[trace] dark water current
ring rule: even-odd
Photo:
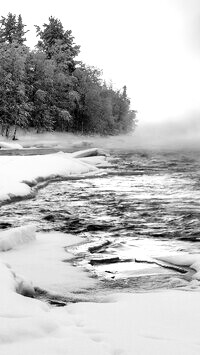
[[[108,288],[136,290],[148,290],[162,288],[185,287],[191,281],[190,276],[186,275],[187,270],[165,266],[151,262],[160,256],[178,252],[196,253],[200,252],[200,155],[196,152],[171,153],[145,152],[111,152],[109,159],[112,166],[104,170],[106,175],[97,177],[78,180],[55,182],[38,191],[35,198],[5,205],[0,208],[0,227],[17,226],[35,222],[39,230],[56,230],[84,237],[84,243],[70,249],[73,254],[73,263],[86,268],[99,279],[99,288]]]

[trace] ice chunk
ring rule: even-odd
[[[23,149],[23,148],[20,144],[16,143],[4,142],[0,142],[0,149]]]
[[[102,150],[101,150],[98,148],[89,148],[91,149],[83,150],[72,153],[72,156],[75,158],[82,158],[86,157],[97,156],[102,155],[100,156],[104,156],[107,154]]]
[[[181,253],[177,253],[177,254],[165,256],[157,258],[158,259],[162,261],[170,263],[174,265],[183,266],[187,267],[194,270],[195,272],[193,276],[192,277],[197,280],[200,280],[200,254],[193,254]]]

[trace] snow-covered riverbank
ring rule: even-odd
[[[0,326],[0,354],[5,355],[21,355],[30,354],[45,355],[49,354],[92,355],[96,353],[102,355],[135,354],[140,355],[167,354],[198,355],[200,350],[199,332],[200,311],[199,292],[167,291],[142,294],[127,294],[115,295],[101,303],[78,303],[59,308],[51,307],[41,301],[21,295],[27,290],[31,290],[32,286],[43,286],[52,291],[56,290],[54,283],[60,284],[64,283],[69,291],[91,286],[92,281],[83,272],[68,264],[62,262],[63,258],[67,259],[63,247],[77,242],[76,238],[56,233],[49,234],[35,233],[32,225],[0,233],[0,240],[4,239],[4,244],[1,243],[1,250],[10,249],[1,253],[0,274],[1,285],[0,302],[1,321]],[[27,280],[32,279],[32,285]],[[26,278],[19,277],[19,273]],[[7,263],[12,267],[8,268]],[[6,239],[8,247],[6,248]]]
[[[54,154],[45,155],[23,156],[0,156],[0,202],[19,197],[25,197],[31,195],[33,186],[34,186],[39,182],[48,180],[63,179],[74,176],[79,177],[77,176],[90,173],[94,175],[99,173],[98,169],[94,166],[104,162],[105,156],[97,157],[76,157],[71,154],[59,152]]]
[[[0,303],[0,354],[5,355],[50,355],[64,354],[75,355],[149,355],[153,354],[176,355],[196,355],[200,353],[200,333],[199,329],[200,315],[199,291],[168,291],[114,295],[104,299],[102,303],[92,302],[71,304],[58,308],[52,307],[36,299],[23,296],[34,293],[34,287],[43,288],[53,293],[59,291],[62,284],[64,294],[73,292],[78,293],[85,288],[94,287],[96,281],[88,277],[87,273],[63,261],[69,260],[70,254],[66,252],[64,248],[80,241],[76,237],[59,233],[35,233],[33,226],[0,232],[0,280],[1,284]],[[4,200],[11,196],[19,196],[19,190],[25,185],[29,195],[31,191],[31,186],[42,180],[58,177],[62,178],[79,174],[98,174],[98,169],[93,165],[101,162],[103,158],[96,157],[86,158],[75,158],[68,154],[59,153],[41,157],[0,157],[1,195]],[[164,261],[194,268],[196,272],[195,276],[198,280],[199,263],[198,255],[189,257],[183,254],[179,257],[170,258],[162,257]]]

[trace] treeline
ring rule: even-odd
[[[17,16],[9,13],[7,17],[1,17],[0,24],[0,122],[1,134],[15,139],[18,127],[25,129],[34,128],[37,132],[58,130],[62,131],[79,132],[85,134],[101,134],[105,135],[112,134],[127,133],[135,127],[136,111],[130,110],[130,101],[127,95],[126,86],[121,90],[114,90],[112,85],[107,85],[101,78],[101,71],[93,67],[88,66],[76,60],[81,48],[75,44],[71,31],[65,31],[61,22],[54,17],[50,17],[48,23],[41,27],[35,25],[38,38],[38,43],[33,51],[26,44],[26,27],[23,23],[21,15]]]

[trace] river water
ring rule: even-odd
[[[200,158],[197,152],[184,152],[118,151],[113,151],[108,159],[111,165],[104,170],[104,175],[91,178],[54,182],[39,190],[33,199],[25,200],[2,206],[0,210],[0,228],[19,226],[34,222],[39,230],[47,231],[54,230],[77,235],[83,237],[83,243],[70,249],[73,256],[72,261],[77,267],[84,267],[95,277],[99,280],[100,288],[121,290],[142,291],[163,288],[185,287],[191,283],[190,277],[186,274],[187,270],[174,269],[155,261],[161,256],[179,252],[194,253],[200,253]]]

